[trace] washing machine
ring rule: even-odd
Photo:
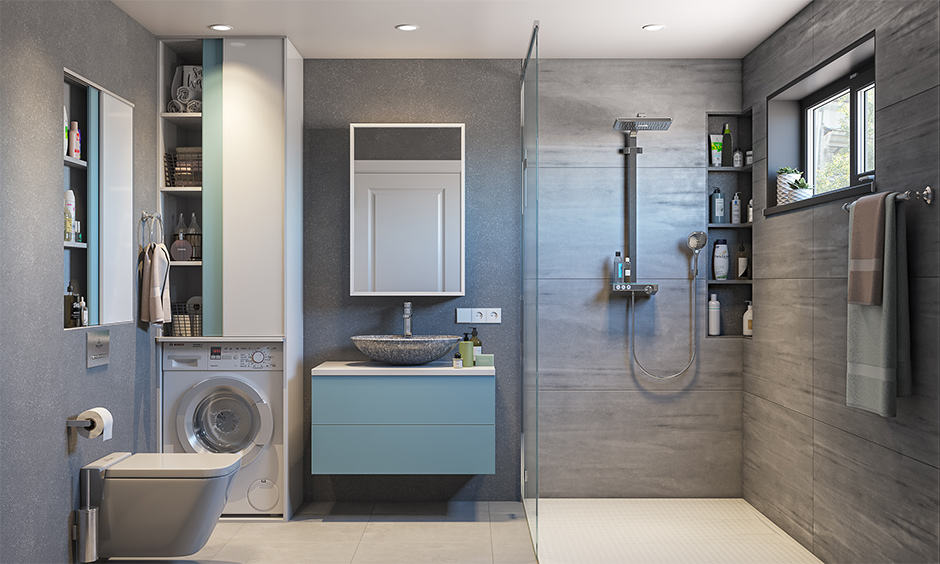
[[[184,342],[162,344],[162,394],[161,423],[163,452],[199,452],[238,453],[242,455],[241,465],[231,486],[222,517],[239,517],[282,516],[284,508],[283,459],[284,446],[283,417],[284,386],[283,371],[283,347],[281,343]]]

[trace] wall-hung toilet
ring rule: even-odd
[[[98,558],[126,556],[143,557],[183,556],[195,553],[206,544],[227,501],[228,491],[240,465],[241,456],[237,454],[207,453],[137,453],[118,452],[108,455],[82,468],[81,475],[82,507],[79,511],[79,559],[83,562],[91,562]]]

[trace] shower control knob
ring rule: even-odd
[[[264,352],[260,351],[256,351],[251,354],[251,361],[254,363],[259,364],[263,362],[265,358]]]

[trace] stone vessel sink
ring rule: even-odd
[[[361,335],[350,337],[354,344],[360,351],[374,361],[397,365],[419,365],[429,363],[446,355],[454,349],[460,338],[453,335],[415,335],[410,337],[402,335]]]

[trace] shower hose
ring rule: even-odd
[[[697,276],[693,275],[690,279],[690,300],[691,306],[689,314],[691,327],[690,334],[690,340],[691,356],[686,366],[678,372],[668,375],[657,375],[653,374],[644,367],[637,357],[635,342],[636,334],[636,315],[635,292],[631,292],[631,314],[632,318],[631,341],[631,350],[634,363],[644,374],[650,378],[657,380],[669,380],[678,377],[687,371],[692,365],[695,359],[696,353],[695,339],[697,302],[696,281]]]

